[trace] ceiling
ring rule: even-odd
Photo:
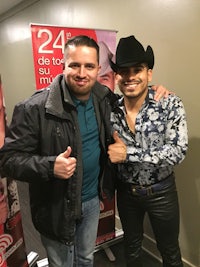
[[[3,0],[3,1],[1,0],[0,3],[0,16],[8,11],[20,3],[24,1],[25,0]]]

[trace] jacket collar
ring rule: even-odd
[[[64,98],[64,90],[63,85],[64,87],[65,82],[63,74],[58,74],[53,81],[47,89],[48,91],[49,89],[49,94],[47,99],[45,107],[47,112],[54,115],[62,118],[66,118],[66,113],[63,106],[64,102],[63,100]],[[73,100],[72,102],[69,92],[68,94],[67,103],[73,106]]]
[[[66,112],[63,106],[65,101],[66,104],[71,106],[71,108],[75,107],[70,95],[68,87],[65,81],[64,75],[62,74],[58,74],[53,81],[47,89],[48,91],[49,89],[49,93],[45,107],[47,112],[59,117],[64,118],[66,118]],[[112,101],[116,101],[117,97],[108,87],[102,85],[98,82],[96,82],[93,87],[91,93],[92,91],[93,96],[97,98],[98,101],[102,101],[107,95],[111,95],[109,96],[111,103]]]

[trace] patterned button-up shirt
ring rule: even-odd
[[[118,132],[119,136],[125,143],[127,147],[127,158],[125,162],[118,165],[118,176],[122,181],[142,185],[148,185],[156,183],[165,178],[173,172],[174,165],[179,164],[184,159],[188,145],[188,140],[186,116],[183,104],[179,97],[172,94],[167,97],[160,100],[158,102],[154,100],[154,92],[149,86],[149,92],[136,118],[135,125],[135,134],[129,128],[126,119],[126,113],[124,105],[123,96],[119,101],[118,106],[113,111],[111,115],[112,131],[116,130]]]

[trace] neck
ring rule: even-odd
[[[132,98],[124,96],[124,104],[127,111],[135,111],[135,112],[139,111],[141,107],[145,100],[146,96],[148,92],[147,90],[146,93],[141,95],[137,97]]]
[[[72,98],[74,98],[80,101],[87,101],[90,97],[91,93],[83,95],[79,94],[74,94],[72,91],[71,94]]]

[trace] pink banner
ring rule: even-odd
[[[35,74],[36,89],[40,89],[48,86],[52,81],[57,74],[62,73],[63,63],[64,46],[67,40],[72,37],[78,35],[87,35],[91,37],[96,41],[99,42],[103,40],[108,45],[112,52],[116,51],[115,50],[116,36],[116,31],[109,31],[88,29],[74,28],[62,27],[58,26],[40,25],[31,24],[33,54]]]

